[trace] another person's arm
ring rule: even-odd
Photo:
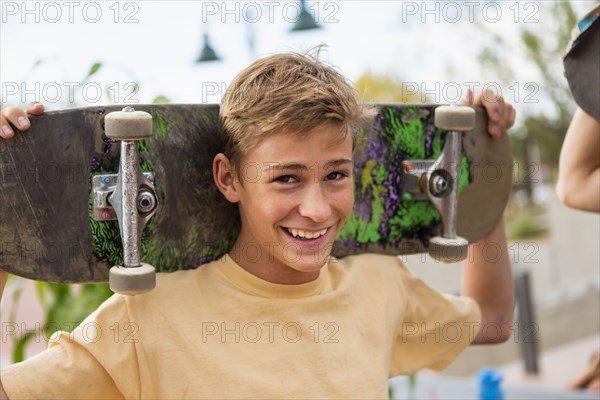
[[[600,122],[578,107],[567,131],[561,150],[559,162],[559,175],[556,190],[561,201],[568,206],[587,211],[600,212]]]

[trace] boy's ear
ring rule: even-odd
[[[225,197],[229,201],[233,203],[239,202],[239,194],[236,183],[236,174],[235,169],[228,158],[222,153],[218,153],[213,160],[213,177],[218,189]]]

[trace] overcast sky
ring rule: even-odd
[[[495,32],[516,44],[510,53],[500,55],[519,73],[510,87],[502,87],[503,93],[517,108],[533,106],[522,102],[525,95],[533,90],[537,77],[524,58],[518,44],[518,33],[523,26],[537,32],[544,32],[549,22],[548,1],[461,1],[431,2],[363,1],[307,1],[308,10],[323,28],[314,31],[290,32],[299,9],[296,1],[99,1],[1,2],[0,60],[1,102],[15,104],[36,100],[44,101],[50,109],[66,108],[72,93],[78,106],[102,105],[109,102],[128,103],[147,103],[159,95],[165,95],[174,103],[218,102],[229,81],[254,58],[282,51],[307,49],[320,44],[328,45],[324,57],[353,81],[368,70],[392,75],[427,92],[440,102],[451,101],[475,82],[481,86],[495,83],[478,65],[476,57],[481,46],[491,44],[484,41],[483,29]],[[204,64],[194,63],[200,52],[203,32],[208,33],[214,48],[223,60]],[[102,62],[103,66],[90,82],[83,82],[83,78],[94,62]],[[575,4],[580,15],[598,3],[591,1],[580,1]],[[248,32],[253,32],[255,40],[254,55],[248,47]],[[127,96],[133,82],[139,82],[139,93]]]

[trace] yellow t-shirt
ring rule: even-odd
[[[266,282],[242,269],[228,256],[194,270],[159,275],[156,290],[134,297],[113,295],[70,334],[63,333],[49,344],[49,349],[2,372],[2,382],[9,398],[177,398],[345,398],[387,398],[387,378],[425,368],[443,369],[473,340],[480,322],[479,308],[473,299],[441,295],[411,274],[397,257],[366,254],[337,260],[332,258],[315,281],[299,285],[283,285]]]

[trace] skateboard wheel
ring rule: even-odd
[[[110,269],[109,274],[109,279],[110,289],[116,293],[128,295],[132,295],[141,294],[154,288],[156,283],[156,277],[155,268],[148,264],[143,263],[138,267],[129,267],[115,266]]]
[[[468,245],[469,244],[467,240],[458,236],[454,238],[434,237],[430,240],[429,247],[429,253],[436,261],[440,261],[448,263],[462,261],[467,257]]]
[[[147,138],[152,135],[152,118],[150,114],[142,111],[135,111],[118,111],[109,113],[105,117],[105,135],[113,139],[120,140],[135,140]]]
[[[435,109],[434,125],[438,128],[449,131],[470,131],[475,127],[476,117],[475,109],[465,106],[440,106]]]

